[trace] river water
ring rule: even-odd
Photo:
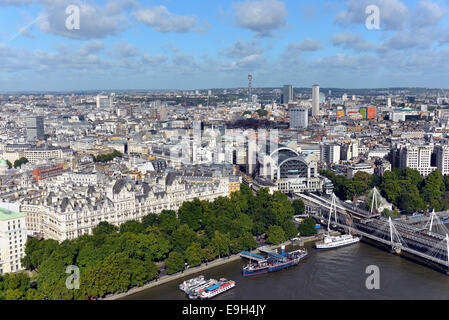
[[[247,261],[242,259],[199,273],[208,278],[218,279],[223,277],[236,281],[237,287],[213,299],[216,300],[308,300],[343,299],[347,300],[396,299],[449,299],[449,276],[414,262],[392,254],[366,243],[362,242],[354,245],[328,251],[316,251],[310,243],[305,246],[309,252],[309,257],[298,265],[286,270],[243,278],[241,271]],[[192,275],[183,279],[179,279],[124,298],[128,300],[188,300],[187,296],[177,288],[182,281],[198,276]],[[367,290],[365,283],[369,276],[366,272],[366,267],[374,264],[380,268],[380,290]]]

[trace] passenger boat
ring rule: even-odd
[[[199,298],[203,300],[210,299],[215,297],[235,287],[236,285],[235,281],[222,278],[218,282],[218,283],[208,288],[199,294]]]
[[[187,293],[187,291],[191,289],[193,287],[197,286],[206,282],[203,275],[201,275],[197,277],[189,280],[187,280],[180,284],[179,287],[180,290]]]
[[[243,268],[243,276],[250,276],[269,272],[273,272],[288,268],[297,264],[308,257],[308,253],[306,249],[301,249],[285,254],[285,248],[283,245],[281,255],[276,252],[267,252],[269,257],[265,260],[254,262],[249,264]]]

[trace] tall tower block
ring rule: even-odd
[[[248,77],[249,84],[248,85],[248,102],[251,102],[252,100],[252,82],[253,78],[252,74],[249,74]]]
[[[312,116],[315,117],[320,116],[320,86],[318,85],[313,85],[312,90]]]

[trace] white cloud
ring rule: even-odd
[[[193,16],[189,16],[177,15],[172,13],[164,6],[157,6],[155,7],[141,9],[137,11],[132,14],[137,21],[149,26],[154,27],[157,31],[165,33],[168,32],[185,33],[197,30],[198,24],[197,18]]]
[[[123,41],[115,44],[111,55],[115,57],[123,58],[127,58],[139,56],[140,54],[140,50],[138,46],[132,45],[126,42],[127,41]]]
[[[61,0],[50,4],[45,4],[46,12],[40,15],[36,25],[44,33],[54,34],[69,38],[83,40],[103,38],[110,36],[114,36],[118,35],[131,25],[124,11],[133,6],[134,1],[121,1],[115,0],[110,2],[105,6],[99,6],[96,4],[89,4],[82,2],[70,0]],[[80,12],[80,29],[68,30],[65,23],[68,16],[66,12],[67,5],[78,5]]]
[[[410,18],[410,10],[406,5],[399,0],[346,0],[346,9],[338,13],[334,21],[344,26],[348,26],[352,24],[357,24],[364,25],[368,16],[365,11],[369,5],[375,5],[379,7],[380,11],[380,28],[388,30],[399,30],[405,28]]]
[[[292,51],[302,52],[309,51],[317,51],[322,49],[323,47],[320,41],[311,39],[312,38],[306,38],[306,39],[299,43],[289,43],[288,48]]]
[[[235,5],[235,18],[237,26],[249,29],[260,36],[272,36],[272,32],[280,29],[287,24],[286,20],[288,13],[284,2],[277,0],[261,0],[257,1],[249,0]]]
[[[380,50],[405,50],[415,48],[427,48],[431,46],[434,41],[434,35],[432,31],[422,29],[413,31],[405,30],[395,33],[390,39],[381,44]]]
[[[143,64],[148,65],[160,65],[166,62],[167,58],[166,56],[162,55],[153,55],[146,53],[145,52],[142,56],[141,60]]]
[[[102,41],[97,40],[93,40],[91,41],[85,42],[82,46],[77,52],[78,54],[83,55],[87,55],[94,54],[98,53],[104,49],[104,42]]]
[[[265,49],[261,48],[259,42],[254,40],[250,40],[245,42],[240,39],[238,39],[233,45],[229,47],[224,50],[219,51],[219,54],[232,58],[242,58],[253,55],[257,54],[261,54],[264,50]]]
[[[344,33],[340,33],[332,36],[333,46],[341,46],[345,49],[352,49],[358,51],[370,51],[375,50],[379,47],[376,43],[372,42],[368,42],[363,39],[360,34]]]
[[[441,8],[438,4],[428,0],[421,0],[418,5],[414,12],[413,18],[411,23],[411,27],[415,29],[423,28],[429,26],[437,25],[443,17],[447,14],[447,10]]]

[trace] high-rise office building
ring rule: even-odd
[[[406,145],[404,146],[399,146],[399,164],[400,168],[404,169],[407,167],[413,169],[418,170],[422,176],[426,177],[432,172],[438,168],[436,167],[431,167],[431,157],[433,149],[433,146],[429,145]]]
[[[308,110],[307,108],[294,106],[290,108],[290,129],[304,129],[308,127]]]
[[[27,140],[30,142],[38,140],[42,140],[45,138],[44,127],[44,121],[42,116],[39,116],[35,117],[30,117],[26,119],[27,133]]]
[[[288,103],[293,101],[294,99],[293,86],[291,85],[284,85],[283,90],[282,99],[282,103],[284,104],[288,104]]]
[[[257,141],[254,139],[250,139],[248,140],[247,153],[247,174],[251,176],[252,175],[254,174],[256,168],[257,162]]]
[[[436,164],[439,171],[444,175],[448,175],[449,173],[449,146],[447,145],[437,145],[434,150],[436,154]]]
[[[158,109],[158,119],[162,121],[168,120],[167,119],[167,109],[165,105],[161,105]]]
[[[320,86],[318,85],[314,85],[312,88],[312,116],[315,117],[320,116]]]
[[[249,74],[248,77],[248,82],[249,80],[248,87],[248,102],[252,102],[252,82],[253,78],[252,74]]]
[[[341,148],[340,145],[334,143],[328,144],[327,143],[321,145],[321,161],[329,165],[339,163],[340,159],[341,152]]]
[[[97,95],[96,100],[96,105],[97,109],[102,108],[108,108],[112,107],[112,98],[110,98],[107,96],[105,96]]]

